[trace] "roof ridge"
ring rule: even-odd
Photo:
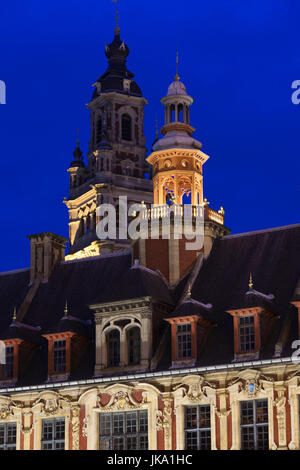
[[[6,275],[18,273],[29,271],[30,271],[30,268],[22,268],[20,269],[8,271],[0,272],[0,276],[2,275]]]
[[[287,230],[295,229],[296,228],[300,228],[300,223],[296,224],[295,224],[284,226],[282,226],[265,229],[257,230],[250,232],[245,232],[236,234],[226,235],[220,240],[235,238],[246,236],[256,235],[257,234],[271,232]]]
[[[96,259],[104,259],[112,257],[116,257],[120,256],[131,255],[131,251],[129,250],[125,250],[123,251],[117,252],[104,254],[100,255],[92,256],[81,258],[70,260],[66,260],[61,262],[60,264],[70,264],[78,262],[90,261]]]
[[[259,296],[264,298],[268,300],[274,300],[275,298],[276,297],[272,294],[265,294],[262,292],[258,291],[254,289],[250,290],[248,290],[245,295],[251,295],[249,294],[259,295]]]

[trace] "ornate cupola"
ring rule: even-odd
[[[70,176],[70,189],[72,190],[81,185],[84,180],[85,176],[85,166],[82,158],[83,154],[79,146],[79,141],[77,137],[76,146],[76,147],[73,153],[74,158],[72,161],[68,170],[68,172]]]
[[[162,137],[154,141],[152,148],[152,152],[146,161],[153,167],[153,190],[154,206],[145,214],[145,218],[151,227],[158,226],[160,230],[155,235],[151,230],[151,235],[147,240],[140,239],[134,246],[134,257],[151,269],[159,269],[172,286],[194,265],[198,256],[206,255],[210,252],[214,239],[230,232],[224,225],[224,209],[217,212],[208,207],[208,201],[203,198],[203,174],[202,167],[209,157],[201,150],[202,144],[193,137],[194,129],[190,124],[190,107],[193,102],[193,98],[187,94],[186,87],[179,79],[178,72],[176,72],[175,80],[170,84],[167,94],[161,101],[164,107],[165,123],[161,130]],[[187,240],[195,240],[191,245]],[[165,230],[170,228],[169,232],[165,235]],[[184,225],[184,234],[181,232]],[[157,259],[154,254],[157,253]]]
[[[165,123],[161,130],[163,137],[157,140],[153,145],[152,149],[153,151],[147,160],[153,166],[154,172],[153,182],[154,186],[154,203],[161,205],[168,203],[170,200],[176,204],[184,204],[201,205],[203,202],[203,186],[202,165],[208,160],[209,156],[201,152],[202,144],[192,136],[195,130],[190,124],[190,107],[193,102],[193,98],[187,94],[186,87],[179,79],[178,73],[176,73],[175,80],[170,85],[166,96],[162,98],[161,102],[165,108],[164,117]]]

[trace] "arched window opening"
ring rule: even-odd
[[[124,114],[122,117],[122,139],[125,140],[130,141],[132,138],[132,122],[131,118],[128,114]]]
[[[138,327],[132,327],[134,328],[130,328],[127,334],[128,336],[128,363],[131,365],[135,365],[140,363],[141,355],[141,347],[140,328]]]
[[[119,366],[120,362],[120,335],[119,330],[115,329],[111,331],[110,331],[107,336],[107,342],[108,362],[108,366],[112,367],[117,366]]]
[[[102,134],[102,119],[100,115],[98,118],[96,129],[96,141],[98,144],[101,140]]]
[[[175,122],[175,105],[171,105],[170,108],[170,122]]]
[[[190,122],[190,111],[188,106],[187,105],[186,112],[186,120],[189,125]]]
[[[88,215],[86,221],[86,233],[89,233],[91,229],[91,224],[90,215]]]
[[[79,235],[80,237],[84,235],[84,223],[83,219],[80,220],[79,231]]]
[[[183,105],[181,104],[179,104],[178,109],[178,120],[179,122],[183,122]]]
[[[182,204],[185,205],[190,205],[191,203],[191,192],[185,192],[182,197]]]

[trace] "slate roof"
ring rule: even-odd
[[[187,297],[183,302],[177,305],[177,306],[171,314],[169,314],[167,318],[172,318],[188,316],[193,315],[197,315],[205,319],[210,320],[212,315],[210,315],[212,308],[213,308],[211,304],[204,304],[189,297]]]
[[[4,273],[0,273],[0,332],[2,333],[9,328],[10,323],[11,324],[13,316],[14,308],[19,308],[27,293],[29,288],[30,276],[30,269],[25,269],[23,270],[13,271]]]
[[[189,314],[196,311],[214,325],[209,329],[206,341],[200,347],[196,365],[213,365],[229,363],[234,360],[233,320],[228,310],[259,304],[273,310],[276,315],[268,320],[266,339],[260,351],[260,359],[273,358],[276,342],[281,344],[281,356],[291,356],[291,343],[298,335],[297,310],[291,303],[300,274],[300,225],[291,226],[237,235],[231,235],[215,241],[210,254],[197,269],[192,269],[178,284],[174,289],[170,289],[160,273],[138,265],[132,266],[132,252],[124,252],[72,261],[63,262],[56,266],[47,283],[42,283],[21,323],[11,326],[14,307],[19,308],[29,289],[30,269],[0,274],[0,337],[12,337],[16,334],[37,336],[37,331],[28,329],[23,324],[41,328],[40,334],[78,329],[85,335],[91,338],[83,354],[82,361],[70,379],[93,377],[95,349],[93,317],[88,305],[106,302],[112,302],[149,296],[153,302],[162,302],[168,306],[165,315]],[[47,341],[41,336],[41,348],[33,355],[29,366],[23,370],[18,384],[42,384],[47,378]],[[171,343],[169,334],[164,343],[164,352],[158,365],[157,370],[168,369],[171,365]],[[160,332],[171,329],[166,321],[162,320]],[[254,289],[249,291],[249,273],[253,276]],[[191,298],[186,299],[186,291],[192,280]],[[68,301],[68,319],[63,319],[66,300]]]

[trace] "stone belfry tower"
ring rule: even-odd
[[[153,187],[151,177],[151,168],[145,160],[146,156],[145,138],[143,129],[144,117],[144,107],[147,103],[137,83],[133,79],[135,75],[127,69],[126,62],[129,52],[129,47],[120,39],[120,29],[117,23],[114,33],[114,38],[111,44],[105,46],[105,54],[108,60],[108,66],[106,71],[94,84],[95,89],[91,101],[87,106],[90,110],[91,126],[91,135],[87,157],[87,164],[84,164],[78,141],[74,154],[74,158],[68,170],[70,177],[70,190],[68,200],[64,201],[69,211],[69,227],[70,249],[68,259],[100,254],[130,248],[130,242],[125,240],[105,241],[98,240],[96,233],[96,208],[103,203],[110,203],[117,206],[119,196],[127,196],[129,205],[133,203],[152,203],[153,193]]]

